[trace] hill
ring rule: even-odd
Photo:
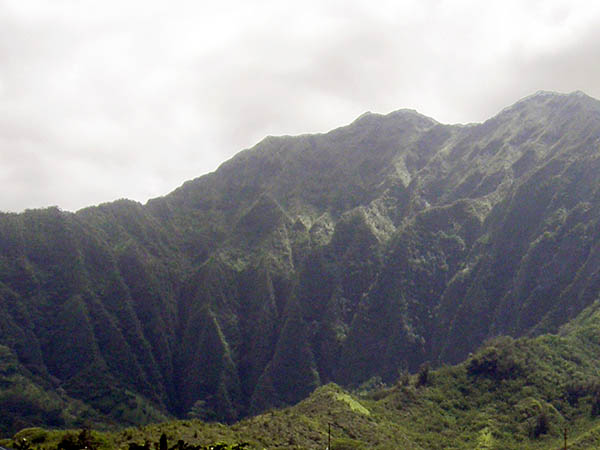
[[[531,337],[556,332],[597,300],[599,283],[600,179],[600,102],[581,93],[563,94],[540,92],[514,104],[480,125],[445,125],[407,109],[385,115],[365,114],[349,125],[324,134],[268,138],[223,164],[217,171],[188,182],[170,194],[143,204],[122,200],[69,213],[54,208],[0,215],[0,347],[4,380],[0,388],[0,409],[11,412],[0,419],[3,435],[30,425],[75,426],[147,423],[175,416],[227,421],[301,401],[316,388],[332,382],[352,388],[376,376],[393,383],[400,368],[415,373],[425,361],[435,366],[462,361],[488,338],[502,335]]]
[[[337,450],[360,449],[550,449],[563,448],[565,428],[570,449],[596,448],[600,443],[600,361],[593,356],[600,351],[600,303],[596,302],[555,334],[516,339],[505,337],[489,341],[463,363],[430,371],[424,367],[415,375],[402,374],[392,386],[373,382],[349,392],[334,384],[323,385],[297,405],[279,410],[272,410],[229,426],[195,420],[175,421],[107,433],[91,431],[90,447],[100,449],[126,448],[131,444],[158,443],[163,433],[170,447],[182,440],[182,448],[207,448],[218,443],[228,444],[229,448],[268,449],[302,449],[330,447]],[[5,444],[18,443],[25,437],[37,449],[55,449],[60,442],[79,435],[81,431],[51,431],[36,428],[23,430]]]

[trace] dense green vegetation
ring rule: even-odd
[[[550,337],[567,323],[576,330],[584,326],[582,315],[598,299],[600,246],[600,102],[581,94],[538,93],[513,105],[482,124],[450,127],[406,109],[384,116],[368,113],[345,127],[320,135],[268,138],[223,164],[216,172],[188,182],[174,192],[143,205],[125,199],[72,213],[53,208],[0,215],[0,411],[0,435],[8,436],[25,427],[39,426],[106,429],[182,418],[234,422],[255,413],[296,403],[331,381],[351,390],[375,377],[392,386],[402,370],[418,375],[406,389],[395,388],[389,396],[364,407],[385,424],[386,401],[418,402],[424,415],[447,416],[441,411],[424,409],[464,389],[475,389],[473,400],[499,384],[514,394],[497,407],[545,413],[532,430],[516,430],[517,418],[507,418],[507,429],[490,424],[476,430],[465,423],[465,436],[451,433],[452,439],[465,444],[475,434],[512,443],[531,432],[541,439],[557,440],[555,420],[574,420],[579,434],[593,426],[582,408],[593,403],[597,390],[592,369],[570,379],[584,384],[568,388],[578,404],[565,406],[544,390],[526,395],[533,374],[558,380],[559,375],[531,365],[554,345],[564,353],[582,354],[578,366],[591,365],[592,350],[571,350],[577,338]],[[477,409],[457,399],[447,423],[436,424],[439,431],[478,417],[460,414]],[[406,433],[383,435],[428,447],[427,429],[407,425]],[[468,354],[488,339],[502,335],[527,338],[493,347],[471,359]],[[433,368],[468,360],[463,366],[427,372],[425,362]],[[309,418],[315,433],[322,433],[323,421]],[[243,441],[244,433],[225,440],[232,444]],[[341,439],[375,441],[344,433]]]
[[[331,438],[331,449],[473,449],[562,449],[565,428],[570,449],[596,448],[600,443],[600,361],[594,357],[600,350],[600,303],[594,303],[556,335],[516,339],[504,337],[491,340],[463,363],[434,370],[423,369],[413,375],[402,374],[392,386],[373,380],[350,393],[331,383],[319,388],[296,406],[270,411],[228,426],[194,420],[176,421],[122,430],[117,432],[51,431],[38,428],[26,429],[5,441],[5,445],[18,445],[25,438],[32,448],[54,449],[68,441],[74,446],[65,448],[84,448],[76,443],[85,440],[89,448],[103,449],[124,448],[161,448],[161,438],[171,448],[209,448],[292,449],[325,448]]]

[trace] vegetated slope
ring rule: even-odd
[[[245,443],[252,449],[302,449],[327,447],[331,431],[331,449],[520,449],[551,449],[562,448],[566,428],[569,449],[597,448],[600,443],[600,361],[594,357],[600,350],[600,303],[596,302],[560,330],[559,334],[515,339],[504,337],[489,341],[463,363],[434,370],[421,369],[417,375],[402,374],[392,386],[363,386],[351,393],[334,384],[328,384],[317,389],[306,399],[292,407],[267,412],[241,421],[233,425],[207,424],[196,420],[176,421],[110,433],[91,433],[99,449],[124,448],[130,443],[158,442],[163,432],[170,446],[181,439],[188,445],[207,445],[222,442],[231,445]],[[36,428],[21,431],[12,439],[0,444],[10,445],[25,437],[38,449],[55,449],[68,432],[47,431]]]
[[[166,414],[225,420],[300,401],[316,387],[331,381],[353,386],[375,376],[394,381],[400,367],[415,371],[422,362],[459,362],[488,337],[503,334],[516,336],[553,331],[597,299],[599,256],[600,102],[579,93],[566,95],[541,92],[517,103],[481,125],[447,126],[406,109],[387,115],[365,114],[350,125],[321,135],[269,138],[223,164],[216,172],[186,183],[174,192],[143,205],[123,200],[70,213],[52,209],[0,215],[0,340],[27,379],[65,405],[79,402],[88,409],[85,417],[60,413],[47,417],[41,401],[32,402],[31,414],[14,413],[1,420],[6,433],[24,424],[44,422],[68,425],[76,421],[136,423],[159,419]]]

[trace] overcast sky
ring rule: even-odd
[[[13,211],[54,205],[69,210],[126,197],[140,201],[167,194],[185,181],[216,169],[220,163],[269,135],[321,132],[349,123],[366,110],[383,113],[410,107],[443,123],[481,122],[517,100],[540,89],[567,92],[579,90],[600,99],[600,2],[581,0],[510,0],[300,1],[0,0],[0,210]]]

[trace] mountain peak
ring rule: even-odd
[[[323,134],[271,137],[235,156],[216,170],[145,206],[124,200],[66,215],[55,210],[0,216],[0,411],[0,435],[20,423],[77,425],[79,418],[60,411],[78,411],[82,404],[95,424],[131,417],[130,423],[164,419],[168,414],[232,421],[256,410],[298,400],[317,384],[332,381],[357,385],[375,377],[394,383],[399,368],[416,371],[424,361],[459,362],[487,338],[503,333],[521,336],[555,330],[595,301],[600,278],[596,263],[600,258],[600,206],[598,140],[600,133],[600,103],[579,91],[568,94],[540,91],[512,105],[492,120],[467,128],[439,123],[413,110],[403,109],[386,114],[365,113],[353,123]],[[45,410],[46,401],[29,402],[28,392],[46,392],[55,405]],[[5,368],[20,370],[27,383],[6,376]],[[25,418],[16,401],[34,411]]]
[[[532,94],[527,96],[519,100],[515,103],[501,110],[493,119],[503,117],[507,117],[516,113],[521,114],[532,114],[539,117],[551,115],[557,116],[556,112],[563,111],[557,115],[561,116],[564,114],[571,115],[579,111],[595,111],[600,112],[600,102],[592,97],[579,90],[568,93],[563,93],[552,91],[540,90]]]
[[[556,92],[556,91],[539,90],[533,94],[525,97],[518,101],[517,101],[516,105],[523,102],[526,103],[542,101],[553,100],[562,100],[566,101],[570,100],[579,101],[583,100],[598,103],[598,101],[591,97],[581,90],[577,90],[569,93]]]
[[[370,111],[365,112],[357,117],[350,125],[362,124],[370,124],[383,121],[389,122],[390,121],[396,121],[425,122],[432,125],[439,123],[434,119],[423,114],[413,109],[407,108],[403,108],[384,114],[378,113],[374,113]]]

